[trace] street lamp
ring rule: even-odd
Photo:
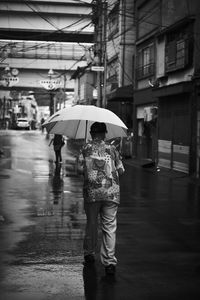
[[[51,115],[56,112],[57,106],[57,100],[59,103],[59,107],[61,110],[61,102],[63,101],[65,107],[65,100],[66,80],[66,71],[63,72],[63,74],[59,74],[59,73],[54,71],[53,69],[49,69],[47,76],[48,76],[48,79],[42,80],[40,80],[40,83],[45,89],[49,91],[50,97],[50,102],[49,106],[50,114]],[[64,78],[64,92],[63,90],[59,91],[58,89],[61,85],[61,76],[65,77]]]
[[[51,116],[56,110],[56,103],[54,103],[54,95],[53,90],[57,89],[60,84],[60,80],[56,78],[55,78],[53,69],[50,69],[48,72],[48,79],[42,80],[41,79],[40,83],[45,89],[49,91],[50,97],[50,102],[49,106],[50,114]]]
[[[52,70],[51,68],[48,72],[49,82],[48,88],[50,92],[50,103],[49,105],[50,115],[53,115],[56,110],[55,107],[54,94],[53,96],[52,90],[54,89],[54,85],[52,81],[52,77],[54,74],[53,68]]]
[[[64,87],[63,85],[64,91],[64,109],[65,107],[66,93],[66,83],[67,79],[66,74],[66,69],[67,69],[65,65],[65,70],[63,75],[64,83]]]
[[[54,73],[53,69],[49,69],[48,74],[48,76],[50,76],[54,75]]]

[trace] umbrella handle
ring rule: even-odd
[[[53,140],[52,138],[49,144],[49,146],[52,144]]]

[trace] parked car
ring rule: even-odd
[[[27,118],[18,118],[16,124],[16,129],[23,129],[30,130],[30,124]]]

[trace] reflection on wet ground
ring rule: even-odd
[[[121,202],[118,215],[117,248],[117,256],[119,261],[116,278],[112,279],[104,276],[104,270],[99,261],[91,268],[82,264],[82,246],[85,224],[85,215],[83,209],[82,186],[82,179],[77,173],[75,159],[66,148],[63,152],[63,164],[55,165],[53,149],[48,146],[48,141],[40,132],[10,132],[9,135],[1,136],[0,147],[5,151],[0,160],[0,217],[1,258],[0,287],[5,299],[17,300],[74,299],[131,300],[160,299],[164,300],[175,299],[199,299],[200,293],[198,284],[200,264],[200,245],[199,241],[200,223],[200,186],[184,176],[166,176],[162,169],[159,173],[150,170],[138,168],[125,164],[126,172],[121,179]]]
[[[31,241],[38,240],[46,244],[39,248],[47,247],[47,240],[59,239],[64,240],[67,245],[66,239],[73,240],[72,251],[77,252],[77,255],[81,253],[81,243],[83,235],[85,219],[82,202],[82,181],[75,175],[73,161],[75,160],[68,154],[64,152],[64,163],[56,166],[53,161],[53,155],[52,150],[48,146],[48,140],[45,144],[44,138],[36,134],[28,135],[17,131],[17,136],[11,136],[8,140],[9,147],[7,147],[5,141],[3,146],[4,154],[4,161],[1,165],[1,170],[5,170],[3,174],[1,172],[1,178],[7,178],[11,176],[11,186],[3,188],[4,202],[8,196],[10,201],[16,201],[16,195],[23,194],[23,198],[29,202],[28,211],[30,224],[34,223],[34,231],[31,236],[29,243],[25,243],[29,250]],[[8,170],[12,170],[13,173],[5,174]],[[66,245],[61,251],[66,254],[65,251]],[[69,245],[66,252],[70,253]],[[61,243],[58,248],[62,248]],[[10,212],[13,210],[10,206]],[[22,247],[24,252],[24,244]],[[27,220],[27,227],[29,224]],[[21,146],[23,143],[23,149]]]
[[[4,299],[35,299],[45,299],[57,293],[62,300],[64,294],[69,299],[82,299],[84,295],[82,273],[82,244],[85,222],[85,216],[83,212],[82,189],[82,180],[75,174],[74,159],[66,150],[63,154],[63,165],[54,165],[54,154],[44,137],[37,133],[30,133],[16,132],[15,135],[6,136],[1,139],[0,148],[4,148],[0,163],[0,178],[1,182],[0,189],[0,213],[4,226],[0,228],[1,246],[1,262],[0,284]]]
[[[83,277],[84,287],[85,299],[88,300],[103,299],[101,300],[122,299],[121,296],[120,296],[116,298],[116,294],[120,295],[118,291],[116,289],[117,281],[115,276],[109,276],[103,275],[99,278],[99,271],[97,266],[95,265],[85,265],[83,268]],[[125,299],[128,299],[127,296]],[[132,297],[131,294],[130,297]]]

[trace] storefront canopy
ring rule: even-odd
[[[122,101],[130,99],[132,102],[133,96],[133,86],[131,85],[127,86],[120,87],[115,90],[108,95],[107,96],[108,100],[110,101],[114,100],[112,101]]]

